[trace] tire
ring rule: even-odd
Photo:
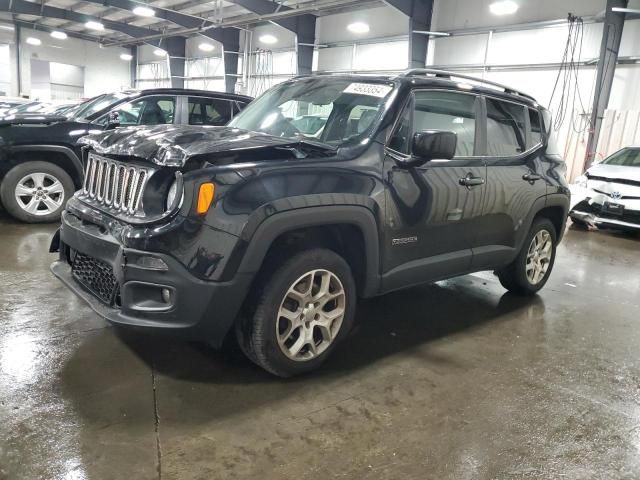
[[[546,283],[551,273],[555,261],[557,236],[554,226],[550,220],[545,218],[538,218],[534,222],[524,241],[522,248],[515,260],[506,267],[496,273],[503,287],[509,291],[521,295],[532,295],[539,291]],[[547,238],[551,242],[548,261],[544,262],[543,260],[547,255],[541,251],[536,258],[541,262],[534,260],[537,265],[544,265],[546,262],[546,268],[543,273],[539,270],[529,270],[529,275],[527,272],[527,262],[530,257],[530,250],[535,247],[532,242],[537,238],[539,243],[541,238]],[[537,278],[534,272],[539,272]],[[542,246],[547,245],[544,242]]]
[[[5,176],[0,187],[0,197],[7,212],[15,218],[26,223],[46,223],[58,221],[67,200],[72,196],[75,190],[73,180],[62,168],[48,162],[40,161],[33,161],[19,164],[11,169]],[[20,192],[24,191],[25,195],[19,196]],[[17,190],[21,185],[23,189]]]
[[[350,267],[344,259],[332,251],[318,248],[300,252],[290,257],[270,273],[261,275],[254,301],[238,324],[236,330],[237,338],[244,353],[254,362],[276,376],[290,377],[314,370],[324,362],[338,343],[346,337],[353,324],[356,304],[356,287]],[[326,295],[321,296],[319,285],[327,284]],[[313,307],[305,309],[305,305]],[[286,318],[282,313],[289,314]]]

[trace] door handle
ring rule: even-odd
[[[529,182],[533,184],[536,181],[542,179],[541,175],[531,172],[527,172],[529,173],[524,174],[522,178],[524,180]]]
[[[471,175],[473,174],[468,174],[467,176],[459,179],[459,183],[461,186],[465,186],[469,189],[473,187],[482,185],[485,183],[485,179],[481,177],[475,177]]]

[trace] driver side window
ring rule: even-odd
[[[389,148],[407,155],[411,154],[411,144],[414,133],[423,130],[435,130],[450,131],[457,134],[457,144],[455,157],[474,156],[474,151],[476,124],[476,99],[474,95],[447,91],[415,91],[411,100],[404,110],[394,133],[389,142]]]
[[[150,96],[120,105],[115,111],[119,113],[120,125],[124,126],[141,125],[150,125],[173,124],[175,116],[175,108],[176,98],[172,96]]]

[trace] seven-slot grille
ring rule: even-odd
[[[132,215],[137,212],[146,183],[153,170],[120,162],[90,154],[85,172],[83,190],[84,196],[111,209]]]

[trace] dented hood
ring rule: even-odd
[[[244,156],[254,150],[276,149],[281,151],[283,157],[287,156],[287,148],[293,148],[301,142],[294,139],[277,137],[228,127],[187,126],[163,125],[148,127],[131,127],[119,128],[83,137],[78,143],[91,147],[97,154],[133,157],[164,166],[182,167],[190,159],[196,156],[205,155],[227,154],[242,153]]]

